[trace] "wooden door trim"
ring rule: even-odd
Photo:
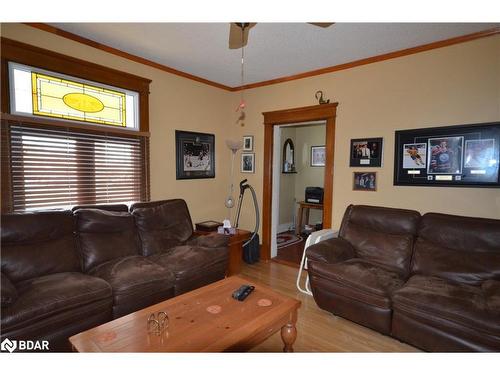
[[[323,223],[323,228],[330,228],[332,224],[333,180],[334,145],[335,139],[335,120],[338,103],[327,104],[288,109],[268,112],[263,112],[264,120],[264,154],[262,216],[262,236],[261,259],[268,260],[271,258],[271,244],[272,190],[273,160],[273,149],[274,143],[273,136],[274,126],[290,123],[317,121],[326,121],[325,149],[326,153],[324,184]]]

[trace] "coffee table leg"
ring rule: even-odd
[[[297,335],[297,330],[295,325],[297,318],[297,312],[295,311],[291,314],[289,322],[281,328],[281,335],[284,345],[283,352],[293,352],[293,345],[296,339]]]

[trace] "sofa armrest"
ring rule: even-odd
[[[211,248],[227,247],[229,242],[229,236],[224,235],[216,233],[211,233],[206,235],[196,235],[196,234],[189,239],[186,244],[188,245],[195,246]]]
[[[356,254],[354,249],[349,242],[341,238],[332,238],[318,243],[309,247],[306,251],[306,255],[309,261],[316,261],[326,263],[336,263],[350,259],[356,257]]]
[[[17,290],[15,287],[5,274],[1,273],[1,285],[0,283],[1,291],[1,307],[3,308],[11,305],[17,300],[18,296]]]

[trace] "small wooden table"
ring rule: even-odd
[[[302,201],[297,203],[299,204],[299,205],[297,217],[297,224],[295,230],[296,235],[300,235],[302,230],[303,225],[303,214],[305,210],[306,216],[305,224],[309,224],[309,212],[311,208],[316,209],[323,210],[323,204],[310,203],[308,202]]]
[[[229,259],[227,271],[225,276],[230,276],[235,275],[240,273],[243,254],[242,244],[250,238],[251,232],[241,229],[236,229],[236,233],[229,236]],[[204,235],[208,235],[216,232],[195,231],[195,234]]]
[[[283,351],[292,352],[297,333],[296,322],[300,301],[280,294],[265,286],[259,285],[239,277],[233,276],[130,314],[73,336],[69,340],[74,350],[80,352],[212,352],[233,351],[240,352],[249,350],[280,330],[284,346]],[[162,334],[147,334],[147,321],[150,314],[165,311],[169,317],[169,328]],[[233,299],[230,294],[243,284],[255,285],[255,290],[242,302]],[[262,306],[262,299],[272,302],[270,306]]]

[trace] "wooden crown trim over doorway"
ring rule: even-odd
[[[263,112],[264,120],[264,162],[263,183],[262,236],[261,259],[268,260],[271,258],[271,241],[272,193],[273,159],[273,133],[274,126],[292,123],[315,121],[326,121],[326,128],[325,145],[326,155],[324,181],[323,222],[323,228],[330,228],[332,224],[333,177],[334,146],[335,136],[335,123],[336,111],[338,103],[333,103],[267,112]]]

